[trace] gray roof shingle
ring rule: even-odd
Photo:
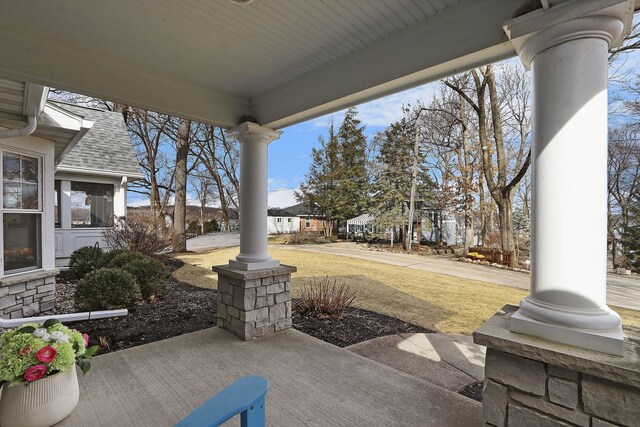
[[[141,172],[123,117],[121,113],[101,110],[55,101],[49,101],[66,110],[95,122],[93,126],[60,163],[59,167],[79,168],[84,169],[122,174],[124,176],[140,176]]]

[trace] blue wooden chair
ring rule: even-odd
[[[247,376],[241,378],[201,405],[176,425],[178,427],[217,427],[236,415],[241,414],[241,427],[265,427],[265,397],[269,387],[268,381],[260,376]]]

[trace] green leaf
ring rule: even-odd
[[[21,328],[16,330],[16,333],[32,333],[37,329],[32,326],[25,326]]]
[[[86,375],[90,369],[91,368],[91,364],[89,360],[84,360],[81,367],[80,365],[80,367],[83,373],[83,375]]]
[[[99,346],[98,345],[94,345],[94,346],[87,348],[83,357],[89,358],[93,357],[98,350],[99,350]]]
[[[52,326],[60,323],[60,321],[56,319],[49,319],[43,323],[42,327],[46,329],[47,329]]]

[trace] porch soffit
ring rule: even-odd
[[[7,0],[0,5],[0,76],[65,89],[166,113],[223,126],[234,126],[245,116],[252,116],[260,124],[280,128],[354,104],[425,83],[447,75],[514,55],[501,25],[527,0],[363,0],[358,2],[301,0],[254,0],[250,5],[236,5],[224,0],[115,0],[88,4],[80,0],[59,0],[55,2],[32,0]]]

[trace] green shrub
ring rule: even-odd
[[[75,293],[75,301],[78,308],[86,310],[97,310],[127,308],[133,307],[135,303],[141,300],[141,295],[140,288],[131,274],[123,270],[112,268],[102,268],[94,272],[87,274],[77,285]]]
[[[102,264],[101,259],[103,255],[102,249],[90,246],[86,246],[76,250],[71,254],[69,264],[68,263],[69,270],[75,277],[80,278],[84,277],[87,274],[94,270],[94,267],[99,268]]]
[[[143,299],[148,299],[154,295],[161,295],[166,289],[167,283],[170,273],[163,263],[155,259],[137,252],[123,251],[114,257],[107,266],[113,268],[118,268],[128,272],[133,276],[140,288]]]
[[[204,232],[205,234],[219,231],[220,230],[218,222],[214,219],[212,219],[212,220],[204,222]]]
[[[114,249],[112,250],[104,253],[101,259],[100,266],[101,267],[111,267],[111,265],[115,257],[119,255],[124,254],[131,253],[131,251],[124,249]]]
[[[104,265],[107,267],[114,268],[121,268],[131,262],[135,260],[143,260],[150,259],[149,257],[141,253],[127,250],[122,250],[122,252],[115,255],[108,264]]]
[[[154,296],[162,295],[166,290],[167,283],[170,276],[169,271],[162,262],[145,256],[145,259],[141,258],[138,259],[134,258],[119,268],[131,274],[135,279],[140,288],[142,298],[146,300]]]

